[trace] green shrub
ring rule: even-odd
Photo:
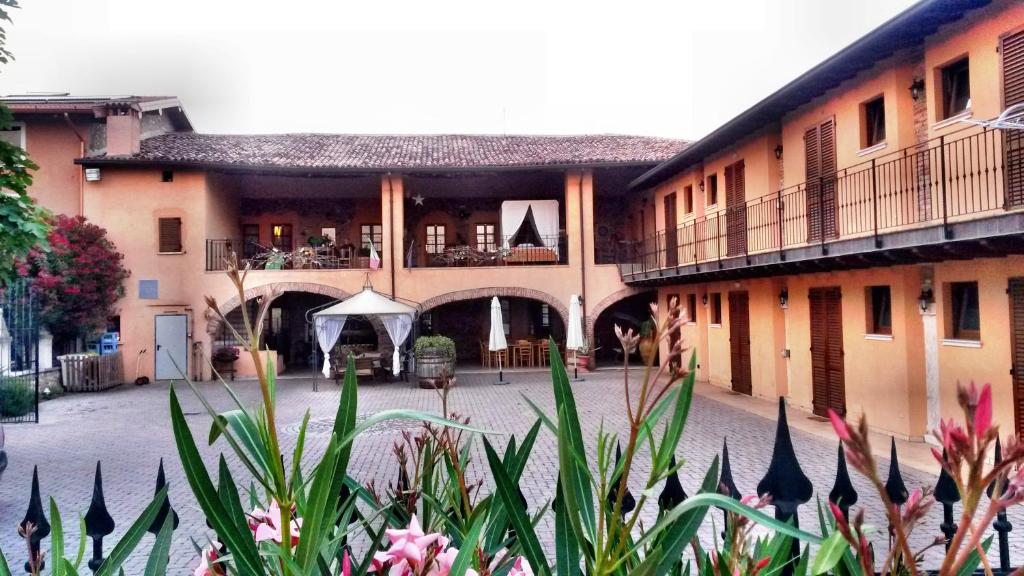
[[[438,335],[436,336],[422,336],[418,338],[415,343],[414,350],[417,358],[420,358],[426,349],[434,348],[453,361],[456,357],[456,350],[454,341],[450,338],[445,336]]]
[[[0,386],[0,417],[19,417],[29,413],[34,409],[35,397],[35,391],[29,380],[25,378],[16,377],[5,380]]]

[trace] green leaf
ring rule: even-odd
[[[826,572],[832,569],[840,560],[848,545],[841,532],[835,531],[825,540],[819,549],[815,557],[811,567],[811,573],[815,576]]]
[[[51,548],[51,576],[64,576],[64,545],[62,521],[56,501],[52,497],[50,498]]]
[[[695,508],[681,515],[677,521],[667,526],[664,531],[665,535],[660,547],[663,551],[662,560],[659,564],[655,573],[659,576],[663,576],[667,574],[670,568],[676,564],[681,556],[685,547],[695,536],[706,515],[708,508]],[[719,467],[718,456],[716,456],[704,477],[699,493],[715,493],[718,487]]]
[[[79,518],[79,541],[74,566],[76,569],[81,566],[84,556],[86,548],[87,531],[84,518],[80,513]]]
[[[958,571],[956,576],[971,576],[981,563],[981,558],[976,548],[970,551],[964,563]],[[987,553],[993,538],[990,534],[982,543],[982,550]]]
[[[167,487],[165,486],[158,491],[149,505],[129,528],[117,543],[97,571],[95,576],[113,576],[121,567],[146,533],[148,528],[154,521],[167,498]]]
[[[526,511],[522,509],[515,486],[509,477],[504,466],[488,440],[484,438],[484,446],[490,469],[495,482],[495,491],[502,500],[525,556],[538,575],[547,576],[550,572],[540,544]]]
[[[255,575],[264,574],[264,568],[251,533],[247,528],[244,532],[238,530],[238,519],[231,519],[210,479],[185,418],[173,387],[170,387],[170,406],[172,425],[176,443],[185,474],[194,495],[205,515],[220,539],[231,551],[236,566],[242,573]]]
[[[11,572],[7,560],[2,551],[2,548],[0,548],[0,576],[11,576]]]
[[[564,431],[567,429],[565,409],[559,410],[559,430],[558,445],[559,465],[562,476],[561,500],[558,509],[565,508],[567,524],[571,527],[578,545],[586,541],[587,537],[584,530],[580,516],[580,507],[581,491],[576,487],[575,482],[579,477],[571,471],[579,465],[572,453],[573,448]]]
[[[166,575],[173,530],[173,514],[167,514],[161,527],[157,535],[146,565],[144,576],[162,576]]]
[[[464,576],[468,568],[470,567],[479,545],[480,534],[486,518],[486,514],[477,514],[468,532],[464,537],[455,560],[452,565],[449,572],[449,576]]]
[[[684,431],[693,395],[696,370],[696,351],[694,350],[691,355],[688,372],[676,398],[676,405],[671,419],[665,429],[661,446],[658,453],[656,469],[662,469],[668,466]]]
[[[568,508],[564,504],[557,507],[555,511],[555,529],[556,571],[557,575],[568,575],[575,576],[579,571],[581,555],[578,541],[573,527],[570,522]],[[559,489],[564,492],[564,486],[559,485]],[[566,499],[563,495],[562,502]]]

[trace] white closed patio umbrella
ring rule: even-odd
[[[491,302],[490,319],[490,329],[488,345],[489,351],[494,352],[502,351],[507,349],[507,342],[505,336],[501,307],[498,297],[493,297]],[[496,384],[508,384],[509,382],[504,380],[501,362],[501,354],[497,355],[499,371],[499,378]]]
[[[578,295],[574,294],[570,298],[567,333],[566,348],[573,351],[574,381],[583,381],[579,378],[576,357],[578,350],[585,345],[582,323],[582,306]]]

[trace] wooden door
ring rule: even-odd
[[[806,185],[805,190],[809,242],[821,241],[823,233],[825,239],[835,238],[837,234],[837,215],[835,125],[833,118],[805,131],[805,157],[806,161],[805,176]]]
[[[1020,31],[1000,39],[1000,49],[1002,64],[1003,103],[1004,109],[1014,105],[1024,104],[1024,31]],[[1005,205],[1008,210],[1024,206],[1024,130],[1003,130],[1005,161]]]
[[[820,416],[826,416],[830,408],[841,415],[845,415],[845,391],[841,303],[841,292],[839,287],[812,288],[809,295],[810,305],[812,376],[813,400],[813,412]]]
[[[745,254],[747,249],[746,207],[745,202],[745,170],[743,160],[730,165],[725,168],[727,220],[727,255],[732,256]]]
[[[674,192],[665,196],[664,201],[665,237],[665,248],[666,252],[665,263],[667,267],[673,267],[678,265],[677,210],[676,195]]]
[[[1024,277],[1010,279],[1008,289],[1010,305],[1011,333],[1011,357],[1012,366],[1011,371],[1014,402],[1015,428],[1018,437],[1024,437]]]
[[[728,293],[729,304],[730,346],[732,390],[736,392],[748,395],[752,394],[750,338],[749,299],[747,291],[733,292]]]

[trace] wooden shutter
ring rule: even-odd
[[[1011,278],[1008,286],[1010,305],[1012,350],[1012,380],[1016,434],[1020,437],[1024,436],[1024,278]]]
[[[837,234],[837,182],[836,178],[837,168],[835,137],[835,121],[831,119],[820,125],[820,169],[822,177],[822,200],[825,204],[822,208],[824,233],[826,239],[835,238]]]
[[[677,218],[677,198],[674,192],[665,196],[664,201],[665,241],[665,247],[666,251],[665,260],[665,265],[669,267],[673,267],[678,265],[678,246],[677,229],[678,225]]]
[[[826,416],[829,407],[840,414],[845,414],[845,385],[843,351],[841,307],[841,293],[838,287],[811,289],[809,294],[811,327],[812,392],[813,412],[820,416]]]
[[[810,243],[819,240],[821,232],[819,203],[820,195],[820,146],[819,127],[815,126],[806,131],[804,136],[805,148],[805,195],[807,230],[807,238]]]
[[[1024,30],[1002,38],[1000,44],[1002,63],[1003,89],[1003,108],[1024,103]],[[1024,206],[1024,130],[1003,130],[1005,158],[1005,202],[1008,209]]]
[[[827,318],[828,344],[827,352],[829,407],[841,415],[845,415],[846,411],[845,402],[845,390],[844,359],[841,304],[841,292],[839,287],[827,289],[825,296],[825,306]]]
[[[821,241],[823,232],[826,239],[837,236],[836,209],[837,196],[836,177],[837,168],[835,140],[835,124],[832,118],[805,131],[806,185],[806,199],[808,230],[808,242]]]
[[[752,386],[750,342],[749,296],[747,292],[730,292],[728,296],[729,300],[730,351],[732,390],[739,393],[752,395]]]
[[[728,237],[727,254],[732,256],[745,254],[747,250],[746,233],[745,178],[745,171],[744,162],[741,160],[725,168],[726,190],[727,220],[727,233]]]
[[[158,250],[161,253],[173,253],[182,252],[182,222],[181,218],[160,218],[158,221],[158,232],[159,236],[158,241],[159,245]]]

